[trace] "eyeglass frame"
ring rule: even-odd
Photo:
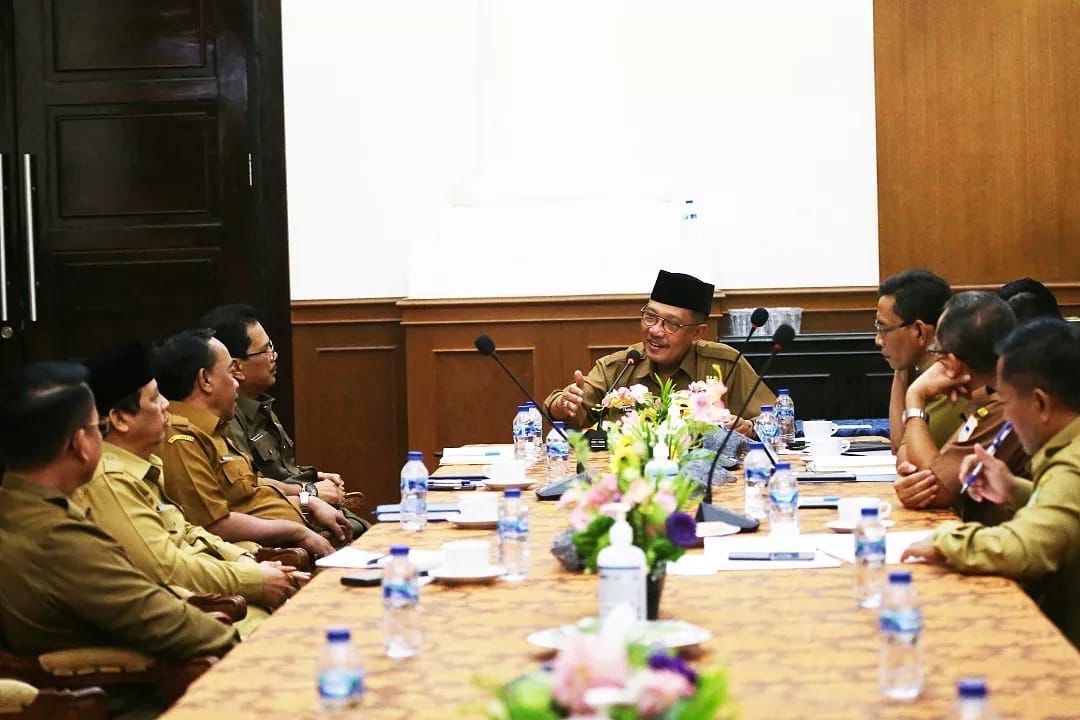
[[[693,327],[704,323],[681,323],[661,316],[646,305],[641,308],[639,312],[642,324],[645,328],[651,328],[660,323],[661,328],[667,335],[674,335],[685,328]],[[651,322],[646,321],[646,314],[656,319]],[[675,326],[674,330],[670,329],[671,324]]]
[[[267,355],[271,354],[275,352],[275,348],[272,340],[268,340],[268,345],[267,349],[259,351],[252,353],[246,353],[241,359],[245,360],[249,360],[260,355]]]
[[[873,323],[876,335],[883,338],[890,333],[896,330],[914,325],[917,321],[907,321],[893,325],[882,325],[875,319]]]

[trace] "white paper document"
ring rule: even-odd
[[[854,537],[852,533],[839,534],[809,534],[801,536],[807,539],[819,550],[824,552],[833,557],[853,564],[855,559],[854,542]],[[900,564],[900,556],[907,547],[930,536],[932,531],[922,530],[918,531],[907,531],[887,532],[886,537],[886,564]]]
[[[358,549],[348,546],[315,561],[316,566],[323,568],[343,568],[354,569],[375,568],[377,563],[371,562],[380,559],[382,554]]]
[[[688,570],[693,570],[697,572],[685,572],[681,574],[703,574],[704,567],[711,566],[716,571],[739,570],[798,570],[841,566],[842,562],[817,549],[813,543],[805,541],[803,536],[779,537],[768,535],[736,535],[732,536],[705,538],[705,552],[701,561],[690,561]],[[814,560],[804,561],[762,560],[730,560],[728,554],[732,552],[807,552],[814,553]]]
[[[485,465],[502,460],[514,459],[514,452],[513,445],[473,445],[475,446],[452,447],[444,448],[440,461],[440,465]]]

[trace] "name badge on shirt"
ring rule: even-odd
[[[978,414],[972,414],[967,420],[958,432],[957,440],[962,443],[969,441],[978,426],[980,418],[979,418]]]
[[[232,461],[236,458],[235,457],[231,455],[222,455],[220,458],[220,463],[224,464]]]

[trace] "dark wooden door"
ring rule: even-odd
[[[253,300],[249,273],[250,181],[247,75],[247,13],[243,0],[17,0],[13,1],[15,156],[8,159],[8,210],[15,204],[21,232],[8,271],[16,314],[15,336],[0,352],[22,353],[27,360],[81,358],[108,342],[131,337],[152,341],[192,324],[209,307],[224,300]]]

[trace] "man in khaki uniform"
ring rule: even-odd
[[[229,425],[229,432],[234,443],[250,460],[262,483],[274,485],[287,496],[297,496],[303,491],[341,509],[344,499],[344,483],[339,474],[322,472],[311,466],[300,467],[296,463],[295,445],[273,409],[274,398],[267,394],[276,382],[278,356],[271,339],[259,320],[255,309],[248,305],[235,304],[216,307],[200,318],[200,325],[212,329],[238,365],[237,377],[239,389],[235,415]],[[350,524],[354,538],[365,532],[369,525],[354,513],[342,508],[342,512]]]
[[[275,488],[260,484],[246,457],[234,446],[227,433],[227,425],[234,412],[238,385],[232,373],[233,360],[210,330],[190,330],[176,334],[154,350],[154,374],[164,395],[183,398],[173,402],[165,441],[160,447],[166,492],[181,505],[188,520],[231,542],[250,541],[265,545],[303,547],[317,557],[333,552],[333,545],[305,524],[305,513],[313,526],[329,533],[339,545],[349,540],[349,526],[340,512],[317,498],[300,497],[295,505]]]
[[[1035,454],[1031,464],[1033,481],[1014,476],[1007,463],[988,454],[982,444],[976,444],[960,470],[966,476],[980,462],[984,470],[971,486],[970,495],[985,503],[999,503],[1016,512],[1012,519],[994,528],[977,523],[944,522],[928,540],[910,546],[903,556],[943,563],[963,572],[1003,575],[1020,581],[1047,615],[1080,650],[1080,372],[1080,330],[1058,319],[1037,319],[1016,329],[1002,345],[996,381],[1005,412],[1026,452]]]
[[[894,372],[889,405],[890,438],[894,454],[900,448],[904,427],[902,418],[907,390],[921,373],[935,364],[938,358],[926,351],[934,341],[936,327],[945,304],[951,296],[951,289],[945,279],[924,270],[909,270],[887,278],[879,287],[874,340]],[[952,401],[948,394],[941,394],[929,401],[925,408],[931,436],[936,446],[941,448],[963,422],[963,401]]]
[[[243,596],[249,603],[247,616],[236,626],[246,638],[268,615],[267,608],[276,608],[296,591],[291,576],[299,582],[306,577],[276,563],[256,563],[250,552],[188,522],[180,508],[169,500],[162,489],[162,461],[152,452],[162,443],[167,425],[168,400],[159,393],[145,346],[131,341],[107,349],[88,360],[89,380],[100,416],[109,420],[101,458],[92,480],[77,490],[72,499],[91,510],[96,523],[122,545],[132,563],[154,582],[178,587],[181,594],[202,593]]]
[[[44,363],[23,368],[0,394],[0,456],[8,470],[0,490],[0,639],[7,650],[25,657],[47,652],[93,646],[124,646],[158,657],[175,659],[224,654],[237,640],[237,632],[184,602],[168,589],[153,583],[132,565],[121,546],[99,528],[82,508],[70,500],[70,494],[91,478],[101,453],[100,421],[82,366],[65,363]],[[109,695],[122,711],[163,705],[152,687],[126,692],[119,687]]]
[[[736,368],[737,351],[729,346],[703,339],[708,327],[706,322],[713,303],[714,286],[688,275],[660,270],[648,302],[641,310],[643,341],[627,349],[599,358],[587,376],[577,369],[572,384],[548,394],[545,404],[552,418],[565,421],[568,427],[586,427],[600,421],[598,406],[626,365],[626,355],[631,350],[637,350],[644,358],[621,376],[620,387],[643,383],[654,395],[660,392],[654,376],[673,380],[677,389],[685,389],[693,382],[717,375],[717,368],[728,389],[723,401],[733,414],[741,408],[758,376],[745,358],[741,358]],[[746,418],[736,429],[745,434],[752,434],[752,419],[760,413],[760,406],[773,404],[776,396],[763,383],[756,391],[746,411]]]
[[[1005,421],[1004,405],[995,388],[996,345],[1015,328],[1015,319],[1007,304],[994,294],[985,292],[964,292],[953,296],[946,305],[936,331],[936,346],[927,350],[940,359],[909,387],[905,400],[903,444],[898,455],[898,477],[894,485],[898,498],[908,508],[955,508],[963,518],[994,524],[1005,519],[1000,508],[974,502],[960,493],[960,465],[977,442],[988,446]],[[967,398],[964,423],[940,449],[934,444],[925,410],[930,401],[943,393]],[[1029,458],[1016,436],[1009,436],[1000,447],[997,455],[1017,473],[1026,469]]]

